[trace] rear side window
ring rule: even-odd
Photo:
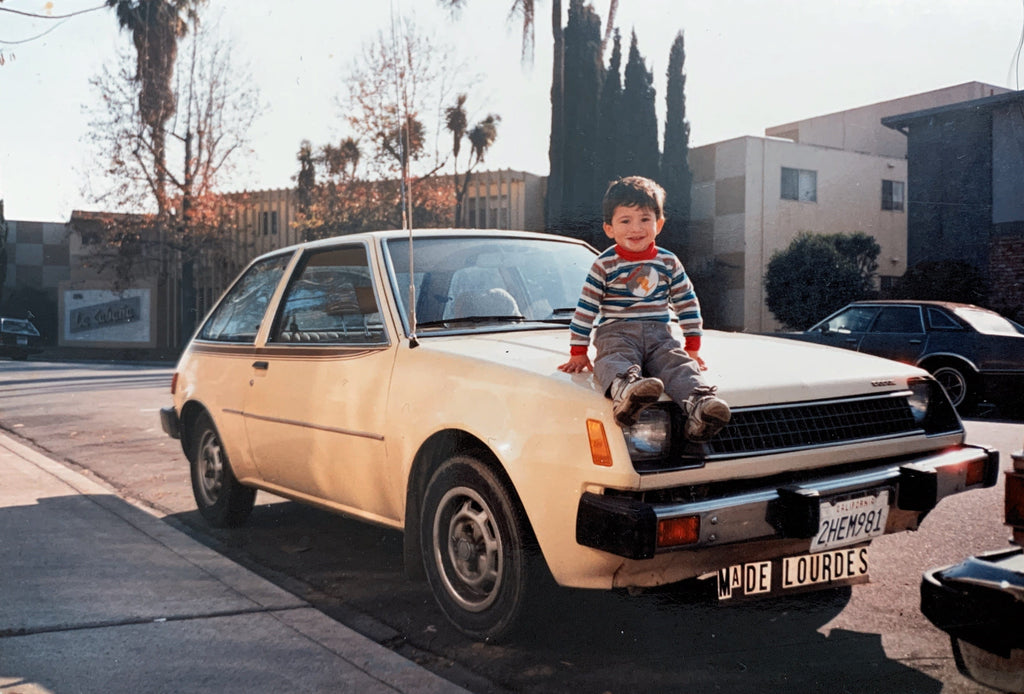
[[[950,316],[941,310],[934,308],[928,308],[927,312],[929,327],[934,330],[960,330],[961,326]]]
[[[199,335],[199,339],[224,342],[253,344],[271,297],[279,283],[286,267],[292,256],[287,254],[272,257],[251,266],[235,283],[209,316]]]
[[[301,262],[284,296],[278,320],[270,340],[274,343],[307,345],[312,344],[382,344],[386,342],[380,310],[375,292],[366,249],[362,244],[309,253]]]
[[[915,306],[902,306],[898,307],[883,307],[871,329],[872,333],[924,333],[920,309]]]

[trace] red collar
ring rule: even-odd
[[[657,257],[657,249],[653,241],[648,248],[642,251],[636,252],[632,252],[616,244],[615,249],[617,255],[625,260],[630,261],[651,260]]]

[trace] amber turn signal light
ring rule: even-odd
[[[683,517],[660,520],[657,527],[657,547],[674,547],[696,543],[699,539],[700,527],[700,516],[684,516]]]
[[[592,419],[588,419],[586,423],[589,443],[593,464],[599,466],[612,467],[612,458],[603,423],[598,420]]]

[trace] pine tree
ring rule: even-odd
[[[623,140],[628,146],[624,152],[623,167],[623,175],[640,175],[655,179],[659,179],[659,165],[658,126],[655,105],[656,91],[653,85],[653,75],[647,68],[644,60],[639,51],[635,30],[632,34],[629,55],[625,70],[621,129]]]
[[[661,182],[666,191],[666,225],[661,235],[660,244],[684,258],[688,238],[687,234],[690,211],[692,173],[688,164],[688,154],[690,127],[686,119],[685,88],[685,54],[683,33],[679,32],[671,47],[667,72],[666,111],[663,155],[661,162]]]

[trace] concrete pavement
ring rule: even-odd
[[[128,503],[100,484],[0,434],[0,690],[7,694],[143,692],[390,692],[443,694],[466,691],[331,619],[302,600],[236,564],[165,523],[144,508]]]

